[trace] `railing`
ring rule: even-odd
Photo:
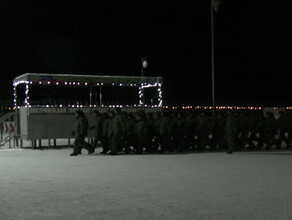
[[[0,118],[0,147],[4,146],[5,144],[9,142],[9,148],[11,148],[11,142],[14,138],[15,134],[15,114],[14,112],[10,112]]]

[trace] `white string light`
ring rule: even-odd
[[[29,103],[29,95],[28,97],[29,89],[28,84],[37,84],[42,85],[40,84],[55,85],[73,85],[78,86],[83,85],[87,86],[89,82],[78,82],[72,81],[74,82],[66,81],[52,81],[48,80],[44,81],[35,81],[21,80],[13,83],[14,97],[13,101],[15,109],[17,106],[17,102],[16,87],[20,84],[26,84],[25,91],[26,99],[25,97],[24,103],[26,107],[32,106]],[[126,83],[119,82],[121,83],[113,83],[110,85],[115,86],[123,86],[138,87],[138,89],[139,101],[138,106],[144,107],[148,107],[145,103],[143,98],[144,96],[144,88],[148,88],[157,87],[158,97],[158,106],[157,104],[149,106],[152,107],[162,107],[162,91],[161,86],[162,84],[156,82],[152,84],[150,83],[146,83],[144,82],[140,84],[132,83]],[[103,85],[104,85],[104,83],[100,82],[95,84],[98,86]],[[54,107],[54,105],[46,105],[46,107]],[[63,104],[58,106],[63,107]],[[84,107],[79,105],[78,105],[78,107]],[[136,104],[133,106],[137,106]],[[56,107],[58,107],[57,104]],[[71,106],[74,107],[74,105]],[[89,106],[92,107],[92,105]],[[71,105],[66,105],[69,106]]]

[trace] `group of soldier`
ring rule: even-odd
[[[292,127],[292,116],[291,112],[279,112],[279,117],[275,118],[273,113],[269,112],[265,113],[258,111],[241,112],[237,111],[212,112],[198,111],[178,111],[164,110],[160,112],[148,113],[142,111],[135,113],[122,112],[118,107],[110,112],[102,113],[95,111],[96,119],[94,128],[95,136],[92,144],[88,144],[85,140],[89,127],[87,118],[82,111],[77,111],[76,116],[77,116],[74,147],[72,155],[76,155],[81,154],[81,149],[86,148],[89,154],[94,152],[96,147],[101,145],[102,149],[101,153],[115,155],[121,152],[128,154],[132,152],[137,154],[150,153],[181,152],[186,152],[193,151],[197,152],[210,151],[227,151],[230,155],[233,151],[252,150],[269,150],[273,148],[278,149],[283,147],[289,149],[292,143],[291,135]]]

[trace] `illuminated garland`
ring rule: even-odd
[[[152,84],[148,83],[143,83],[138,86],[138,84],[128,83],[113,83],[110,85],[114,86],[125,87],[125,86],[132,87],[138,87],[139,102],[138,106],[143,107],[162,107],[162,88],[161,90],[162,84],[160,83],[156,83]],[[25,97],[24,104],[25,102],[25,107],[31,107],[30,103],[29,102],[29,85],[31,84],[48,85],[62,85],[87,86],[89,82],[71,82],[47,81],[43,81],[37,82],[22,80],[23,81],[18,81],[14,83],[13,82],[14,99],[13,101],[14,105],[14,109],[19,107],[17,105],[17,100],[16,87],[21,84],[25,84],[26,85],[25,90]],[[144,88],[154,88],[157,87],[158,97],[158,105],[154,105],[148,106],[144,103],[143,99],[144,95]],[[110,105],[107,107],[122,107],[122,105]],[[100,86],[104,85],[104,83],[97,83],[92,86]],[[81,105],[76,105],[76,107],[84,107]],[[90,105],[90,107],[96,107],[96,105]],[[52,106],[46,105],[46,107],[52,107]],[[74,105],[70,106],[69,104],[69,107],[75,107]],[[62,107],[62,105],[60,105],[57,107]],[[134,105],[135,108],[138,105]],[[104,106],[103,104],[102,107]]]

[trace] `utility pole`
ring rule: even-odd
[[[220,0],[211,0],[211,7],[210,5],[211,13],[211,49],[212,53],[211,57],[212,73],[212,108],[214,114],[215,108],[215,70],[214,53],[214,11],[217,12],[219,7]]]

